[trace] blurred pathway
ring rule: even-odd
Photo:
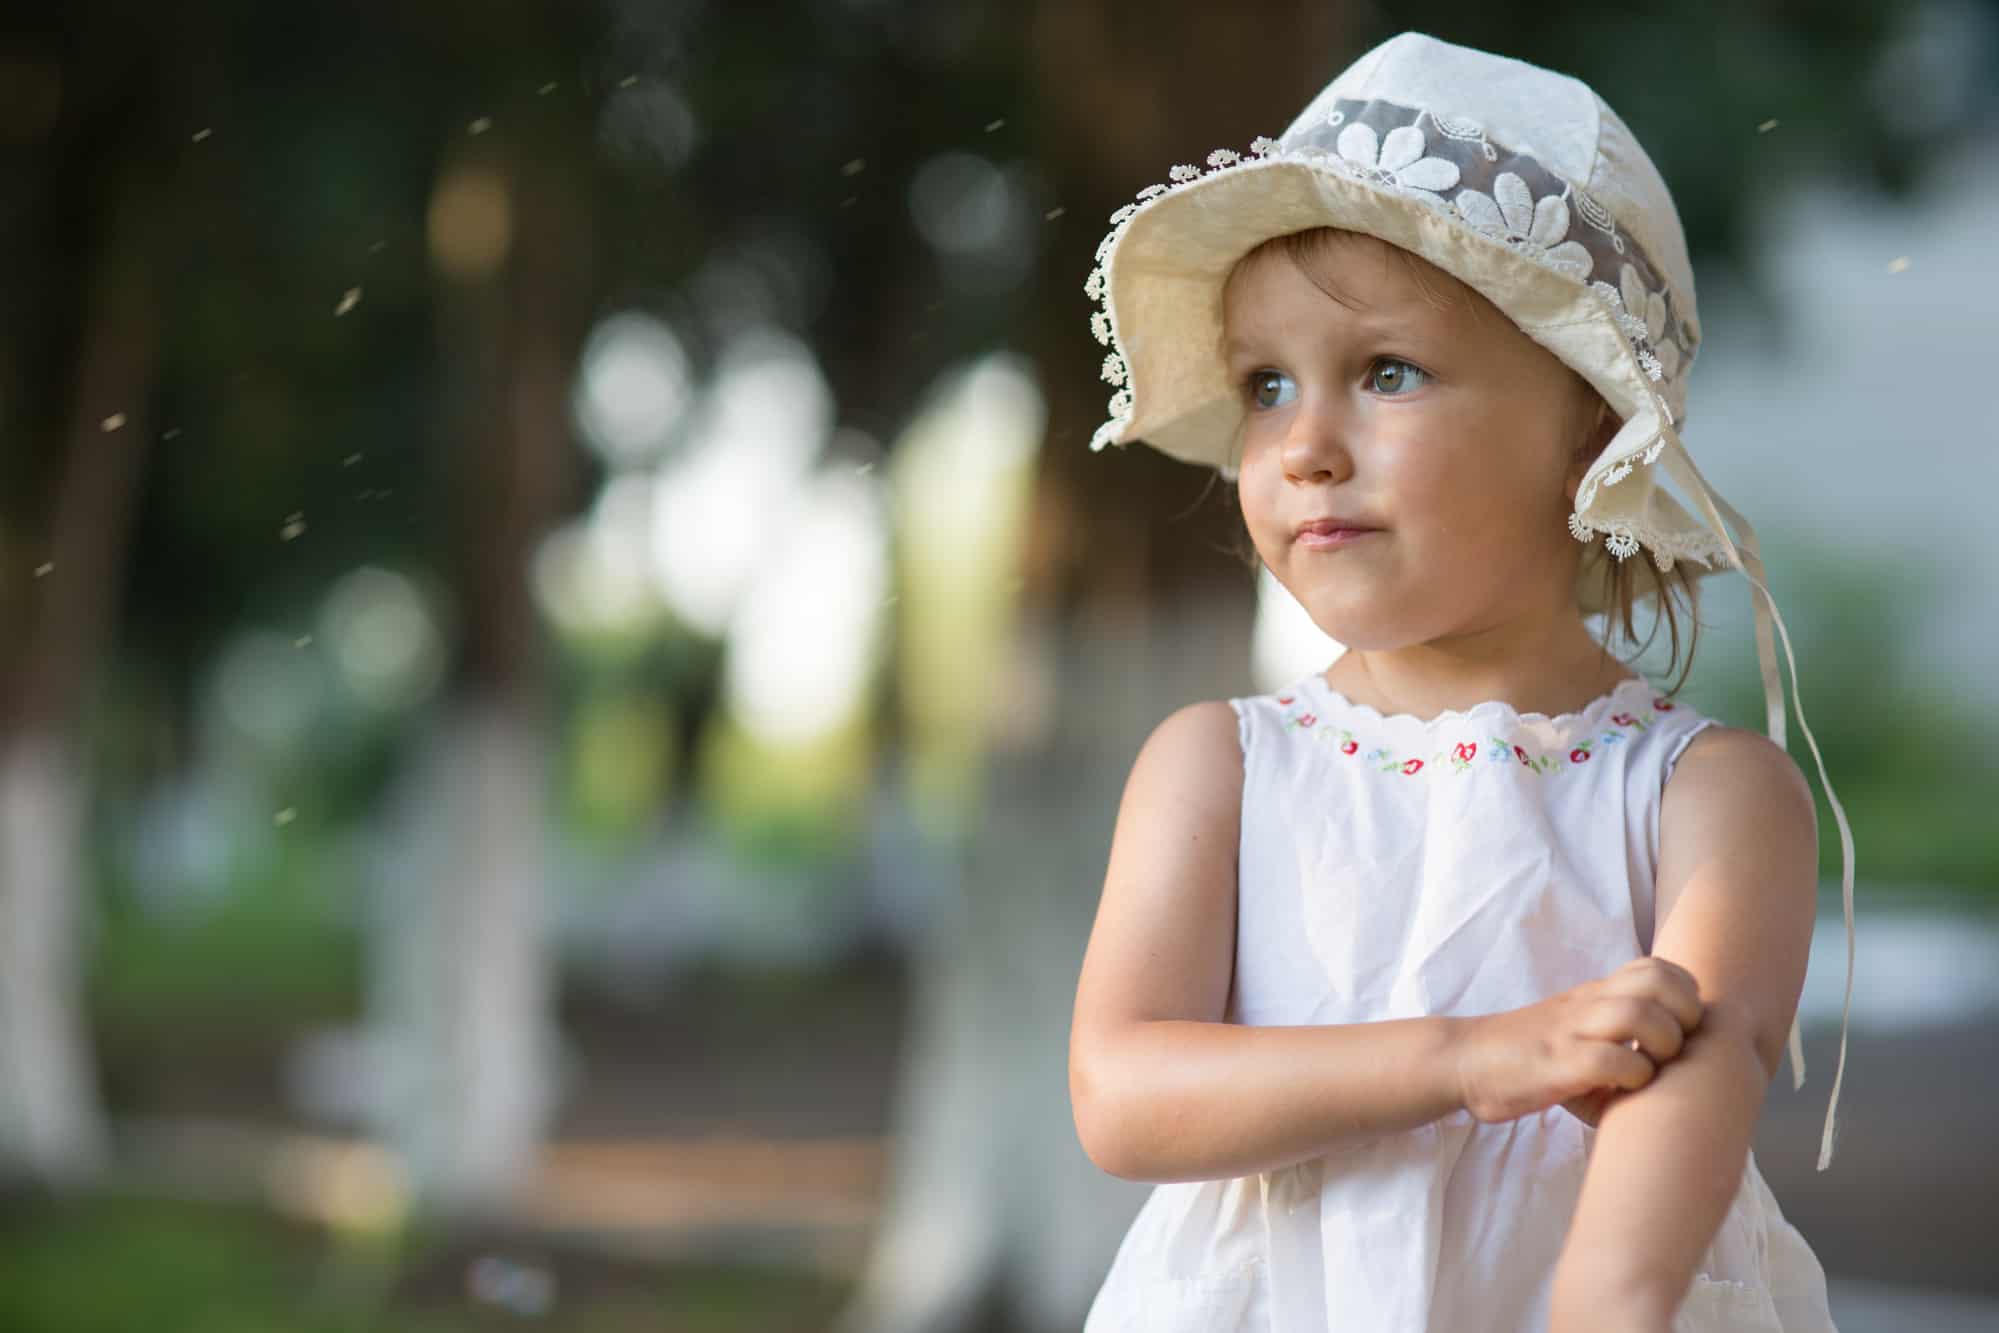
[[[1936,1291],[1846,1279],[1829,1280],[1831,1310],[1841,1333],[1995,1333],[1999,1328],[1999,1302]]]
[[[582,1064],[570,1106],[538,1177],[513,1203],[505,1225],[522,1233],[650,1260],[764,1261],[846,1277],[864,1260],[891,1166],[889,1133],[898,996],[834,1006],[811,1024],[787,1007],[775,1034],[681,1014],[618,1025],[601,1014],[577,1026]],[[1753,1149],[1784,1211],[1825,1262],[1841,1333],[1999,1331],[1999,1262],[1995,1262],[1999,1161],[1989,1126],[1999,1100],[1999,925],[1864,915],[1837,1156],[1829,1172],[1813,1169],[1836,1059],[1845,944],[1837,903],[1822,913],[1803,1005],[1809,1083],[1794,1093],[1787,1064],[1771,1087]],[[118,1146],[131,1185],[175,1194],[256,1200],[294,1214],[360,1223],[394,1213],[399,1192],[390,1160],[368,1143],[249,1124],[181,1118],[117,1122]]]
[[[881,1138],[779,1139],[720,1135],[686,1139],[556,1143],[538,1181],[517,1200],[502,1224],[511,1231],[649,1260],[759,1261],[850,1277],[864,1258],[887,1164]],[[1809,1173],[1811,1153],[1782,1148],[1757,1152],[1789,1214],[1829,1265],[1832,1310],[1842,1333],[1999,1333],[1999,1290],[1995,1290],[1990,1235],[1991,1163],[1939,1194],[1935,1185],[1948,1171],[1918,1174],[1859,1205],[1879,1184],[1884,1155],[1864,1148],[1871,1116],[1860,1111],[1820,1198],[1772,1160],[1799,1157]],[[366,1143],[211,1124],[126,1122],[119,1133],[135,1183],[164,1192],[257,1201],[312,1220],[358,1220],[382,1202],[387,1166],[381,1154]],[[1839,1260],[1851,1248],[1871,1273],[1900,1272],[1942,1285],[1846,1275]],[[1807,1098],[1803,1116],[1782,1116],[1773,1129],[1781,1137],[1813,1118]],[[1999,1046],[1999,1026],[1980,1035]],[[1855,1097],[1856,1110],[1877,1100]]]

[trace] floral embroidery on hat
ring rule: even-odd
[[[1362,121],[1344,125],[1335,144],[1340,156],[1362,169],[1362,174],[1383,184],[1392,184],[1434,192],[1450,188],[1459,182],[1459,167],[1446,159],[1425,155],[1425,138],[1414,124],[1396,127],[1380,138],[1373,126]]]
[[[1677,344],[1664,336],[1668,309],[1665,292],[1648,290],[1642,276],[1631,263],[1620,265],[1618,286],[1598,280],[1591,285],[1613,308],[1615,321],[1633,341],[1640,361],[1650,378],[1656,381],[1677,374],[1680,354]]]
[[[1476,143],[1486,161],[1497,161],[1498,149],[1486,140],[1482,125],[1467,117],[1457,117],[1432,111],[1429,115],[1433,125],[1448,138]]]
[[[1585,246],[1566,239],[1570,224],[1569,210],[1563,196],[1550,193],[1536,202],[1526,182],[1516,173],[1502,172],[1494,178],[1492,195],[1468,188],[1459,192],[1453,201],[1460,215],[1473,226],[1553,266],[1568,271],[1580,279],[1589,277],[1595,262]]]
[[[1617,254],[1625,254],[1625,243],[1623,237],[1618,233],[1613,215],[1584,190],[1572,186],[1570,194],[1577,210],[1589,224],[1609,237]]]

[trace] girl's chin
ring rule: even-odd
[[[1325,634],[1347,648],[1368,651],[1380,651],[1405,646],[1410,641],[1407,633],[1388,616],[1370,613],[1370,609],[1346,603],[1336,606],[1314,601],[1302,604],[1310,621]]]
[[[1380,638],[1379,627],[1371,624],[1365,617],[1327,614],[1307,608],[1307,613],[1310,620],[1320,631],[1346,647],[1371,647],[1373,642]]]

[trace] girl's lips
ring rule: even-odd
[[[1345,528],[1322,529],[1308,527],[1297,533],[1296,543],[1309,549],[1335,549],[1371,535],[1375,535],[1379,530],[1373,529]]]

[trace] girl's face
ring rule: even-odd
[[[1568,368],[1471,289],[1412,255],[1431,287],[1459,297],[1440,310],[1392,247],[1370,236],[1350,235],[1319,247],[1315,272],[1347,301],[1332,298],[1276,247],[1256,254],[1236,269],[1224,294],[1225,355],[1247,415],[1239,442],[1237,489],[1249,534],[1263,561],[1326,633],[1349,647],[1378,652],[1575,611],[1573,589],[1582,549],[1567,530],[1567,514],[1584,470],[1619,424],[1611,413],[1593,430],[1601,402]],[[1339,546],[1316,546],[1298,539],[1301,523],[1333,517],[1374,529]]]

